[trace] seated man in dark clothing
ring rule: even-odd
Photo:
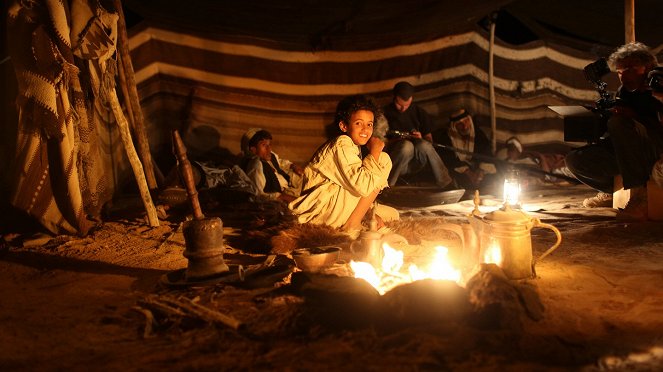
[[[383,108],[388,128],[387,133],[388,141],[385,151],[390,155],[393,165],[388,181],[389,186],[394,186],[401,176],[419,172],[430,165],[435,184],[441,188],[454,187],[453,182],[445,165],[432,145],[431,122],[429,115],[421,108],[412,102],[413,98],[414,88],[411,84],[403,81],[396,84],[393,89],[393,101]]]
[[[612,206],[611,196],[614,189],[613,180],[616,175],[621,175],[625,191],[630,189],[630,198],[626,207],[618,212],[617,219],[639,221],[647,220],[647,193],[646,184],[650,177],[653,167],[663,152],[663,126],[660,121],[663,110],[663,104],[654,97],[646,81],[647,74],[657,66],[656,57],[642,43],[630,43],[620,47],[609,57],[608,62],[612,70],[617,72],[621,85],[617,93],[617,101],[607,122],[607,134],[597,143],[588,145],[571,151],[566,157],[566,164],[573,174],[582,182],[599,191],[596,197],[587,199],[583,204],[587,207],[602,206]]]
[[[442,148],[438,148],[439,153],[459,187],[464,188],[470,191],[494,186],[496,179],[496,169],[494,164],[476,158],[466,152],[492,157],[491,144],[484,132],[475,127],[472,117],[466,110],[461,109],[451,114],[449,128],[435,132],[435,142],[445,146],[457,148],[464,151],[462,153]]]

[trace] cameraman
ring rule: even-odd
[[[663,151],[663,127],[660,120],[663,113],[663,104],[654,97],[650,88],[647,84],[648,73],[657,66],[656,58],[644,44],[635,42],[623,45],[610,55],[608,62],[612,70],[617,72],[621,85],[617,92],[615,104],[610,108],[610,116],[607,122],[607,135],[597,142],[571,151],[565,158],[567,167],[580,181],[599,191],[596,197],[586,199],[582,204],[586,207],[611,207],[614,175],[622,175],[624,189],[630,189],[630,198],[626,208],[618,211],[617,219],[627,221],[643,221],[647,219],[647,196],[646,185],[654,165]]]

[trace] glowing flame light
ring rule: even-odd
[[[458,283],[461,279],[461,272],[453,267],[448,258],[448,248],[440,246],[435,247],[436,253],[427,270],[423,270],[412,264],[407,268],[407,273],[402,271],[404,254],[403,252],[395,249],[385,243],[383,244],[384,256],[381,269],[377,269],[368,263],[351,261],[350,265],[354,273],[356,278],[360,278],[365,280],[378,290],[379,294],[383,294],[396,286],[418,280],[428,279],[443,280],[450,280]]]
[[[504,184],[504,203],[511,205],[518,205],[520,202],[519,197],[520,199],[521,188],[520,184],[518,180],[514,178],[506,178]]]
[[[501,267],[502,261],[502,254],[500,246],[494,241],[485,251],[483,257],[483,263],[493,263]]]

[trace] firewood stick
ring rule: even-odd
[[[191,314],[209,322],[217,323],[221,323],[236,331],[243,327],[243,323],[235,318],[204,306],[198,304],[187,298],[183,298],[182,300],[175,299],[168,297],[162,296],[160,300],[172,306],[176,306]]]
[[[174,307],[159,300],[159,296],[149,296],[140,301],[145,305],[161,312],[168,315],[185,316],[186,314],[180,308]]]
[[[235,330],[239,330],[243,326],[242,322],[235,318],[204,306],[197,303],[190,299],[186,298],[184,299],[190,303],[191,309],[196,309],[193,311],[203,314],[208,318],[216,322],[222,323]]]
[[[143,338],[147,338],[151,335],[153,330],[153,326],[156,322],[153,315],[151,311],[138,306],[133,306],[132,309],[144,315],[146,319],[145,318],[146,322],[145,327],[143,331]]]
[[[157,212],[152,200],[146,180],[142,165],[134,147],[126,118],[125,117],[121,108],[115,89],[110,89],[108,95],[108,100],[110,104],[120,131],[121,138],[129,161],[134,173],[147,214],[150,227],[155,227],[159,226],[159,222]]]

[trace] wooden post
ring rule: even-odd
[[[126,153],[135,176],[139,189],[147,214],[149,225],[153,227],[159,226],[159,222],[156,209],[153,203],[146,180],[142,165],[134,147],[130,132],[128,123],[125,117],[119,102],[115,89],[109,89],[108,96],[108,100],[110,104],[120,131],[121,138],[125,148]]]
[[[625,38],[625,43],[630,43],[636,41],[635,34],[635,0],[624,0],[624,4]]]
[[[494,87],[494,41],[496,22],[497,12],[490,15],[490,32],[489,55],[489,92],[490,108],[491,130],[491,146],[492,154],[496,154],[496,134],[497,130],[496,125],[496,102]]]
[[[157,184],[154,172],[153,164],[148,139],[145,130],[144,122],[136,85],[134,70],[132,65],[129,51],[128,38],[121,0],[113,0],[114,5],[118,12],[119,17],[118,22],[118,34],[117,49],[120,61],[118,68],[122,77],[126,86],[122,87],[123,92],[128,91],[127,104],[127,108],[128,112],[133,114],[132,120],[134,132],[138,146],[141,160],[144,167],[149,189],[153,190],[157,189]]]

